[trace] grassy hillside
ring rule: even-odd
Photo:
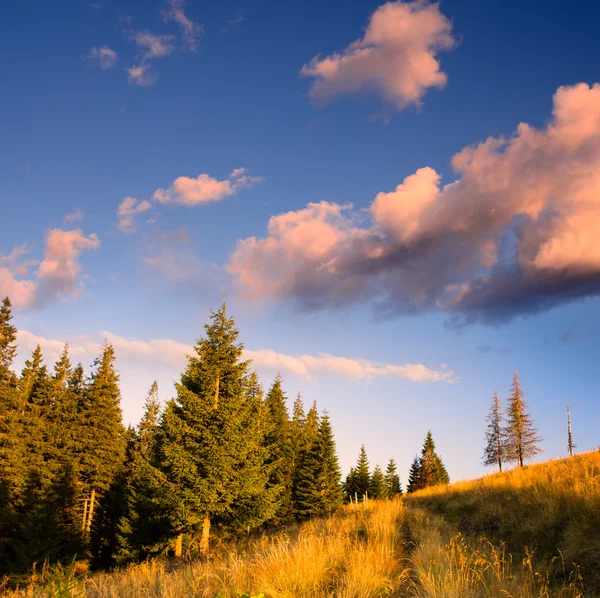
[[[485,477],[478,480],[425,490],[414,494],[407,501],[408,507],[441,517],[445,523],[469,538],[484,537],[496,543],[503,543],[514,559],[526,559],[541,572],[547,573],[550,581],[583,578],[587,596],[600,593],[600,452],[593,452]]]
[[[282,532],[216,547],[210,560],[179,563],[157,560],[108,573],[77,576],[74,571],[56,570],[43,573],[29,588],[6,596],[85,596],[91,598],[178,598],[182,597],[227,598],[236,596],[274,598],[366,598],[391,597],[433,598],[495,598],[501,596],[519,598],[589,598],[600,595],[600,453],[592,453],[565,460],[555,461],[502,474],[416,493],[406,499],[347,506],[329,519],[314,521]]]

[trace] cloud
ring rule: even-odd
[[[147,30],[137,31],[132,32],[132,37],[139,48],[141,48],[141,56],[142,60],[147,60],[166,57],[174,51],[174,47],[171,43],[173,39],[173,35],[159,35],[151,33]]]
[[[81,208],[76,208],[75,210],[69,213],[64,217],[63,222],[64,224],[69,223],[73,223],[81,221],[85,215]]]
[[[67,231],[60,229],[51,229],[47,235],[44,256],[41,261],[22,259],[32,251],[26,246],[15,247],[9,256],[0,256],[0,296],[8,295],[17,307],[38,308],[65,297],[77,298],[83,284],[81,273],[82,268],[79,259],[81,251],[98,248],[100,243],[95,233],[86,237],[80,229]],[[32,278],[24,278],[30,275],[30,268],[37,266]]]
[[[227,179],[220,181],[205,174],[200,174],[197,178],[179,177],[166,189],[159,189],[153,194],[153,199],[161,203],[176,203],[190,207],[214,201],[219,201],[229,196],[235,195],[239,189],[251,187],[262,181],[263,177],[252,177],[247,175],[245,169],[239,168],[232,171]]]
[[[416,383],[431,382],[455,382],[459,379],[443,363],[438,370],[419,364],[392,365],[372,362],[368,360],[333,356],[326,353],[292,356],[269,350],[244,350],[244,359],[251,359],[255,368],[289,373],[314,381],[318,375],[335,376],[357,383],[365,383],[379,377],[394,377],[408,380]],[[194,354],[193,346],[170,339],[160,339],[145,341],[123,337],[108,331],[104,331],[99,335],[114,346],[118,360],[142,362],[148,364],[167,365],[183,370],[186,364],[186,355]],[[18,331],[18,342],[21,347],[32,351],[39,343],[46,357],[59,358],[66,341],[59,341],[35,335],[27,331]],[[85,337],[67,339],[72,357],[93,359],[101,349],[101,342]]]
[[[462,150],[451,160],[458,179],[442,187],[440,174],[428,167],[419,169],[391,191],[378,193],[368,209],[368,222],[350,206],[323,202],[310,204],[304,209],[274,216],[269,220],[267,237],[240,240],[227,266],[242,294],[250,298],[290,299],[304,310],[370,301],[382,317],[438,309],[450,313],[452,325],[478,321],[496,323],[600,294],[600,244],[596,241],[600,223],[600,85],[581,84],[560,88],[554,96],[553,118],[541,130],[521,122],[510,138],[492,138]]]
[[[179,25],[182,31],[182,36],[188,50],[196,52],[199,39],[203,32],[203,26],[189,19],[184,12],[185,0],[168,0],[169,8],[163,12],[164,21],[174,21]]]
[[[152,86],[158,79],[157,73],[153,72],[149,64],[142,64],[137,66],[133,66],[126,69],[128,76],[128,82],[133,85],[142,86]]]
[[[130,233],[135,232],[137,227],[135,220],[136,216],[151,209],[152,205],[149,201],[145,200],[140,201],[135,198],[128,196],[126,196],[119,205],[117,213],[118,221],[117,228],[123,232]]]
[[[339,96],[349,94],[375,93],[400,110],[410,104],[420,105],[422,97],[429,88],[446,86],[447,76],[441,71],[437,55],[439,51],[451,49],[455,45],[450,21],[440,12],[438,4],[420,0],[412,2],[397,1],[384,3],[372,15],[363,37],[355,41],[340,53],[335,53],[325,57],[317,56],[301,68],[301,75],[315,79],[310,94],[314,101],[326,103]]]
[[[88,60],[98,66],[103,70],[107,70],[113,68],[118,61],[118,54],[113,50],[106,46],[101,47],[92,47],[88,55]]]

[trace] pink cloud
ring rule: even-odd
[[[67,297],[77,297],[82,287],[81,266],[79,259],[81,252],[90,249],[97,249],[100,243],[95,233],[86,237],[80,229],[67,231],[60,229],[53,229],[47,234],[44,256],[41,261],[21,259],[31,251],[17,246],[9,256],[0,256],[0,296],[8,295],[17,307],[41,307],[55,300]],[[38,266],[32,278],[25,278],[33,265]]]
[[[118,61],[118,54],[113,50],[106,46],[101,47],[92,47],[88,55],[88,60],[99,67],[103,70],[107,70],[113,68]]]
[[[196,51],[199,39],[203,32],[203,26],[189,19],[184,12],[185,0],[168,0],[169,9],[163,12],[164,21],[174,21],[179,25],[182,31],[182,37],[189,51]]]
[[[596,239],[600,224],[600,85],[561,87],[554,96],[553,119],[541,130],[522,123],[510,138],[492,138],[461,151],[451,160],[458,180],[444,186],[433,168],[421,168],[392,191],[377,194],[369,208],[370,220],[365,226],[348,206],[326,203],[310,204],[305,209],[271,217],[266,237],[240,240],[227,266],[242,294],[251,298],[291,299],[304,308],[374,301],[380,315],[440,308],[468,320],[496,321],[600,293],[600,250]]]
[[[118,221],[117,228],[123,232],[131,233],[136,231],[137,226],[135,220],[136,216],[151,209],[152,205],[149,201],[145,200],[140,201],[135,198],[128,196],[126,196],[119,205],[117,212]]]
[[[152,71],[151,66],[147,62],[139,65],[130,67],[126,69],[129,84],[140,86],[149,86],[154,84],[158,79],[158,75]]]
[[[232,171],[228,178],[220,181],[206,174],[201,174],[196,178],[182,176],[175,179],[171,186],[165,189],[159,189],[153,194],[153,199],[161,203],[176,203],[190,207],[214,201],[219,201],[229,196],[236,194],[239,189],[251,187],[262,181],[262,177],[252,177],[247,175],[245,169],[239,168]]]
[[[316,78],[309,95],[316,101],[329,101],[341,95],[374,92],[398,109],[414,104],[419,105],[424,94],[431,87],[445,87],[447,76],[441,71],[437,55],[439,51],[451,49],[454,45],[451,22],[439,11],[439,5],[420,0],[388,2],[379,7],[371,17],[363,37],[355,41],[340,53],[335,53],[325,57],[315,56],[310,63],[303,66],[301,72],[303,76]]]

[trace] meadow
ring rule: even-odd
[[[401,499],[346,505],[333,516],[290,527],[283,531],[216,545],[209,559],[179,563],[158,559],[105,573],[85,574],[80,565],[41,571],[28,587],[18,592],[7,592],[6,596],[84,596],[90,598],[166,598],[186,596],[208,598],[256,597],[271,598],[375,598],[380,597],[449,598],[492,597],[537,598],[542,597],[587,598],[599,595],[600,531],[600,451],[492,475],[477,480],[424,490]]]

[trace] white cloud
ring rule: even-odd
[[[245,350],[243,357],[252,361],[255,368],[271,371],[281,371],[314,381],[318,376],[337,376],[356,383],[366,383],[381,377],[394,377],[418,383],[427,382],[454,382],[459,379],[443,363],[438,370],[421,364],[410,364],[398,365],[377,363],[364,359],[338,357],[325,353],[314,355],[288,355],[269,350]],[[171,366],[182,371],[186,364],[186,355],[194,354],[193,346],[170,339],[160,339],[145,341],[123,337],[108,331],[103,331],[99,336],[114,345],[118,360],[141,362],[149,365],[160,364]],[[73,357],[93,359],[101,349],[101,342],[85,337],[73,338],[59,341],[38,336],[26,331],[19,331],[18,341],[21,347],[31,350],[39,344],[46,355],[57,359],[67,340]]]
[[[142,55],[141,53],[142,60],[146,60],[166,57],[174,51],[174,46],[172,45],[173,35],[162,35],[154,34],[146,30],[142,31],[136,31],[132,33],[133,38],[135,42],[141,49]]]
[[[450,21],[440,12],[438,3],[430,3],[424,0],[409,2],[397,1],[384,3],[372,15],[363,37],[355,41],[340,53],[335,53],[325,57],[315,56],[310,63],[303,66],[301,75],[315,78],[310,94],[313,100],[326,102],[341,95],[374,92],[399,109],[411,104],[419,105],[425,92],[432,87],[443,87],[446,83],[446,74],[441,71],[437,55],[442,50],[450,49],[455,44]]]
[[[88,59],[103,70],[107,70],[113,68],[118,61],[118,54],[113,50],[106,46],[101,47],[93,47],[88,54]]]

